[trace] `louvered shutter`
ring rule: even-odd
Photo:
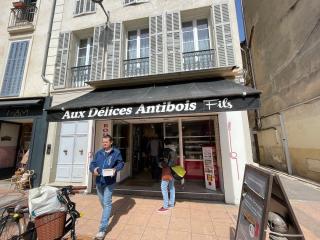
[[[65,33],[60,33],[57,53],[55,66],[54,79],[54,88],[63,88],[66,86],[67,72],[68,63],[69,47],[71,35],[70,31]]]
[[[173,13],[167,13],[166,16],[166,32],[167,54],[167,60],[168,72],[177,72],[181,71],[181,62],[182,56],[180,35],[181,31],[181,23],[180,12],[175,12]]]
[[[24,73],[27,55],[28,51],[29,41],[19,41],[15,42],[12,42],[10,48],[5,71],[1,92],[1,96],[19,96],[22,82]]]
[[[106,72],[106,78],[108,79],[112,79],[119,78],[121,73],[121,68],[120,70],[121,62],[121,50],[122,28],[122,23],[111,23],[110,26],[107,31],[107,51]]]
[[[231,66],[235,65],[235,61],[233,44],[232,33],[230,18],[230,14],[229,7],[228,3],[224,3],[220,4],[215,4],[212,6],[213,16],[213,24],[216,43],[217,61],[219,67],[227,66]]]
[[[106,29],[105,25],[101,25],[94,28],[93,43],[92,59],[91,64],[91,78],[90,76],[91,81],[104,79],[103,78],[103,71],[105,52],[106,33]]]
[[[150,35],[149,40],[149,48],[150,54],[149,52],[150,59],[149,57],[150,74],[159,74],[164,73],[164,45],[163,38],[164,34],[163,27],[163,18],[162,14],[157,16],[153,16],[149,18],[149,31]]]

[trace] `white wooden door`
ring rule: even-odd
[[[58,160],[56,177],[56,181],[62,181],[71,182],[71,177],[73,160],[74,144],[74,137],[72,136],[61,136],[60,138],[60,142]]]
[[[87,154],[88,142],[88,122],[84,121],[79,122],[70,122],[62,123],[61,129],[60,140],[59,153],[57,166],[56,181],[63,182],[83,182],[85,177],[86,169]]]
[[[74,159],[72,167],[72,174],[71,179],[72,177],[72,182],[83,182],[86,170],[86,168],[85,170],[86,164],[87,150],[88,140],[87,136],[77,136],[75,139],[74,155]]]

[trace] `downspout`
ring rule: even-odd
[[[52,8],[51,13],[51,14],[48,31],[47,36],[47,38],[45,50],[43,63],[41,75],[42,80],[47,84],[48,84],[47,95],[48,96],[50,96],[50,92],[52,83],[46,78],[46,69],[48,54],[49,50],[49,46],[50,42],[52,29],[54,16],[55,12],[56,1],[58,0],[53,0]]]

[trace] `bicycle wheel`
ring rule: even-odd
[[[15,236],[19,236],[21,233],[20,227],[19,223],[14,220],[10,215],[3,217],[0,222],[1,222],[0,227],[0,240],[6,240],[14,238]]]

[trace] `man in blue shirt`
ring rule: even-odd
[[[108,134],[107,136],[103,137],[103,148],[98,151],[95,155],[93,160],[91,161],[89,169],[93,174],[96,178],[96,184],[97,192],[103,211],[98,234],[96,235],[95,239],[99,240],[104,239],[107,229],[112,207],[112,196],[113,190],[115,186],[117,173],[124,167],[124,163],[120,151],[117,149],[112,147],[113,138]]]

